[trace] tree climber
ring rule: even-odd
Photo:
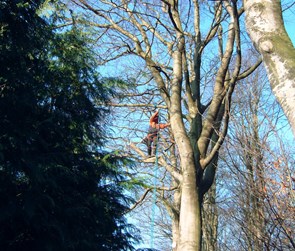
[[[150,118],[148,134],[143,140],[142,142],[147,145],[148,149],[148,155],[151,156],[156,154],[156,152],[158,133],[159,129],[163,129],[171,125],[169,124],[171,123],[163,124],[159,124],[159,111],[156,111]]]

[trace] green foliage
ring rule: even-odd
[[[122,179],[116,170],[125,161],[113,155],[105,155],[101,150],[104,136],[106,111],[93,105],[93,100],[106,101],[106,92],[99,80],[91,54],[79,32],[75,29],[69,30],[62,34],[55,34],[51,32],[47,23],[35,14],[41,1],[14,1],[8,0],[0,2],[0,23],[1,27],[0,40],[0,178],[0,250],[7,250],[109,250],[123,250],[132,249],[131,244],[133,239],[132,228],[122,216],[129,202],[123,194],[123,188],[118,185]]]
[[[125,187],[128,190],[138,190],[138,188],[149,188],[149,186],[147,184],[148,177],[144,178],[136,178],[132,177],[129,179],[121,182],[121,185]]]

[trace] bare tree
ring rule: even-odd
[[[126,139],[138,137],[142,124],[140,116],[150,114],[148,107],[153,108],[155,103],[158,108],[162,107],[171,123],[167,144],[167,154],[162,151],[158,157],[147,158],[146,154],[138,145],[131,143],[129,152],[125,150],[126,154],[131,154],[139,163],[136,172],[146,173],[149,177],[155,176],[151,170],[155,160],[161,169],[156,187],[152,182],[145,186],[146,190],[134,205],[135,208],[142,203],[155,187],[158,196],[172,219],[173,249],[178,251],[201,250],[202,242],[202,206],[203,198],[214,181],[219,151],[227,133],[232,93],[238,80],[246,77],[259,65],[259,61],[248,68],[241,68],[242,53],[241,49],[239,19],[242,13],[235,1],[208,2],[195,0],[182,2],[177,0],[147,1],[138,0],[130,1],[111,1],[71,0],[77,16],[76,25],[82,26],[86,29],[91,26],[95,31],[93,39],[99,49],[99,59],[103,63],[116,62],[117,69],[124,64],[123,57],[131,57],[138,71],[129,72],[125,61],[124,72],[133,75],[137,82],[124,91],[124,101],[128,100],[128,103],[110,103],[111,106],[124,108],[127,113],[120,112],[116,115],[124,121],[130,121],[127,132],[124,124],[117,123],[115,134]],[[136,108],[142,108],[141,114],[136,113]]]
[[[295,218],[293,205],[294,195],[291,173],[294,153],[294,148],[285,149],[289,142],[284,141],[280,134],[288,132],[287,122],[281,119],[283,115],[279,107],[271,95],[265,73],[260,69],[242,84],[243,88],[238,90],[235,94],[233,107],[231,132],[226,142],[227,150],[224,154],[226,158],[219,164],[225,168],[220,169],[225,177],[225,170],[230,173],[226,179],[229,183],[219,190],[228,189],[227,198],[223,196],[224,203],[220,205],[222,213],[221,222],[227,224],[223,225],[224,232],[230,228],[231,233],[230,242],[236,245],[229,249],[242,250],[289,250],[294,248],[294,227],[290,225],[290,220]],[[231,245],[223,240],[222,245]]]
[[[267,71],[272,90],[286,115],[292,127],[295,136],[295,109],[294,105],[295,101],[295,49],[285,29],[282,14],[282,10],[281,1],[259,0],[244,0],[244,5],[246,17],[246,26],[249,33],[250,37],[258,51],[261,53],[265,67]],[[293,0],[290,4],[294,5]]]

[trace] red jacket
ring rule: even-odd
[[[169,126],[171,124],[160,124],[158,123],[159,117],[158,113],[160,112],[158,111],[157,111],[150,117],[150,121],[149,123],[152,128],[161,129],[163,129]]]

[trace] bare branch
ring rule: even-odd
[[[262,58],[259,58],[255,64],[250,67],[240,74],[239,75],[237,78],[237,80],[239,80],[243,79],[247,77],[257,69],[258,67],[262,62]]]
[[[167,109],[167,106],[162,105],[146,104],[130,104],[124,103],[126,104],[110,103],[111,102],[107,103],[108,106],[119,107],[151,107],[161,109]]]
[[[177,181],[181,182],[182,180],[182,175],[172,166],[166,163],[166,162],[162,156],[160,156],[159,155],[158,160],[159,165],[163,166],[167,171],[171,173],[171,174]],[[132,142],[130,142],[130,147],[136,152],[143,158],[142,162],[147,163],[155,163],[156,159],[156,156],[147,158],[147,155]]]
[[[126,213],[130,212],[131,211],[136,208],[136,207],[142,203],[143,203],[144,199],[145,199],[149,192],[153,190],[153,188],[150,188],[146,189],[144,193],[139,200],[138,200],[130,207]]]

